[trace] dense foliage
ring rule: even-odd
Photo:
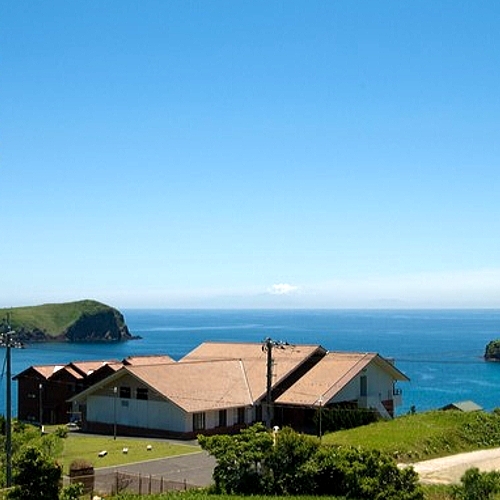
[[[370,409],[357,408],[352,405],[344,405],[337,408],[322,408],[315,413],[314,422],[315,426],[319,431],[321,419],[321,429],[322,433],[331,432],[354,428],[379,421],[379,413]]]
[[[453,495],[456,500],[487,500],[492,499],[495,494],[500,492],[500,472],[496,471],[485,472],[481,472],[476,468],[471,468],[465,472],[461,479],[461,484],[453,489]]]
[[[49,434],[41,435],[40,429],[34,426],[24,424],[15,420],[12,426],[12,446],[13,462],[15,463],[18,456],[24,452],[26,448],[31,447],[37,448],[44,456],[54,460],[60,455],[63,449],[63,440],[55,434]],[[3,472],[5,473],[6,466],[5,465],[6,458],[5,451],[5,438],[4,434],[0,434],[0,464]],[[0,486],[5,485],[5,477],[3,473],[0,477]]]
[[[13,478],[14,488],[9,492],[8,496],[9,500],[57,500],[59,496],[59,490],[62,473],[61,467],[37,448],[32,446],[27,446],[16,458],[13,469],[14,473]]]
[[[321,446],[318,439],[298,434],[290,429],[284,429],[274,436],[261,425],[256,425],[235,436],[199,436],[200,445],[218,460],[214,473],[214,492],[229,494],[308,495],[344,496],[350,498],[381,500],[421,500],[423,496],[417,482],[417,474],[410,468],[400,470],[391,457],[374,450],[367,450],[327,446]]]

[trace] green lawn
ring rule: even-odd
[[[95,468],[113,466],[177,455],[187,454],[201,451],[201,447],[184,444],[173,444],[165,441],[125,438],[118,437],[116,441],[111,437],[79,435],[70,433],[64,440],[64,448],[61,456],[58,460],[63,466],[64,474],[68,473],[71,462],[76,459],[85,459],[91,462]],[[107,455],[103,457],[98,456],[99,452],[107,450]],[[123,453],[123,448],[128,448],[128,453]],[[147,450],[147,445],[151,445],[151,450]]]
[[[477,412],[471,413],[464,413],[457,411],[434,411],[399,417],[391,421],[383,421],[349,430],[330,433],[323,437],[323,443],[330,444],[357,446],[384,451],[390,454],[399,460],[409,462],[453,454],[463,452],[500,446],[500,415],[496,413]]]

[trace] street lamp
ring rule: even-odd
[[[115,386],[113,389],[114,396],[113,403],[114,420],[113,429],[113,439],[116,440],[117,432],[117,398],[118,388]]]
[[[319,406],[319,438],[321,442],[322,436],[322,408],[323,400],[321,395],[318,400]]]

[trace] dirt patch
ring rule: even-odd
[[[494,449],[477,451],[449,456],[415,463],[411,464],[419,476],[422,483],[435,484],[444,484],[459,483],[460,479],[467,469],[475,467],[482,471],[500,470],[500,447]]]

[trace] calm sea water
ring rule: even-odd
[[[486,363],[482,358],[486,344],[491,340],[500,337],[500,310],[452,310],[404,311],[396,310],[370,311],[352,310],[346,311],[304,310],[298,311],[268,310],[124,310],[124,314],[130,331],[143,339],[117,344],[85,344],[81,345],[59,344],[46,344],[34,345],[22,350],[12,349],[12,370],[14,375],[35,364],[63,364],[77,360],[104,359],[121,359],[129,355],[166,354],[178,359],[204,341],[246,341],[259,342],[267,337],[292,343],[305,343],[320,344],[329,350],[375,352],[395,359],[397,365],[412,381],[400,384],[403,391],[403,404],[398,413],[405,413],[414,405],[417,412],[440,407],[451,402],[472,399],[489,411],[500,406],[500,363]],[[5,374],[1,378],[0,411],[5,409]],[[15,416],[17,403],[14,399],[13,410]],[[4,351],[0,351],[4,368]],[[14,383],[13,396],[18,392]]]

